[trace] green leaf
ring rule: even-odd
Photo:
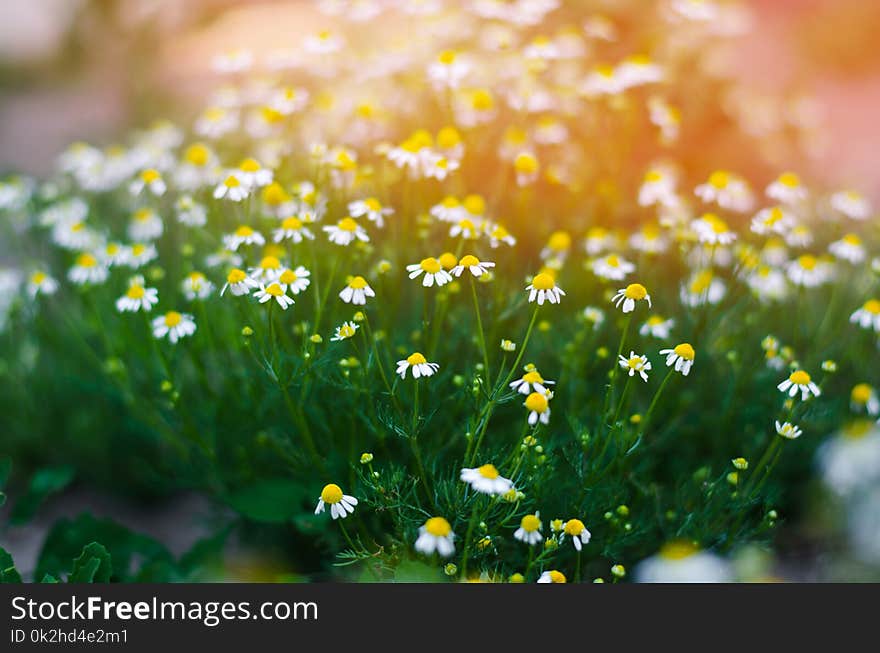
[[[280,523],[285,522],[304,512],[304,503],[309,495],[307,490],[301,483],[287,479],[278,478],[258,481],[253,484],[237,490],[226,496],[226,502],[239,513],[246,517],[255,521],[274,523]]]
[[[6,550],[0,547],[0,583],[21,583],[22,579],[14,564],[12,557]]]
[[[74,561],[72,571],[68,579],[68,583],[84,583],[109,582],[112,572],[111,556],[105,547],[97,542],[91,542],[84,547],[80,556]]]
[[[59,583],[59,580],[55,577],[50,574],[45,574],[40,582],[41,583],[48,584],[52,584]]]
[[[17,500],[10,516],[10,523],[19,524],[27,521],[32,517],[47,498],[65,488],[74,479],[75,471],[71,466],[41,468],[34,474],[24,495]]]

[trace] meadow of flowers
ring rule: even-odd
[[[84,514],[62,519],[49,532],[32,579],[163,580],[200,579],[231,536],[282,561],[275,578],[559,582],[743,579],[733,560],[748,546],[769,551],[815,477],[845,506],[880,481],[878,343],[880,303],[877,220],[868,199],[855,188],[825,188],[772,161],[808,150],[820,127],[807,99],[783,94],[757,102],[724,71],[731,41],[749,26],[749,13],[737,4],[707,0],[630,2],[341,0],[318,2],[327,29],[268,55],[233,49],[214,58],[214,88],[201,108],[135,131],[121,145],[74,143],[61,155],[51,179],[8,178],[0,184],[3,234],[16,263],[0,271],[2,473],[21,488],[10,519],[27,522],[47,496],[79,480],[112,494],[167,501],[183,490],[203,494],[217,507],[209,536],[182,557],[142,533]]]

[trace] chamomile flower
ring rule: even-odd
[[[870,203],[866,197],[854,190],[835,192],[830,198],[830,204],[833,209],[848,218],[860,221],[866,220],[871,217],[872,211]]]
[[[129,187],[131,194],[136,196],[141,194],[145,190],[157,197],[164,195],[167,190],[167,186],[160,172],[153,168],[142,170]]]
[[[508,492],[513,486],[513,482],[509,479],[503,478],[493,464],[486,464],[476,468],[462,468],[460,474],[460,479],[470,485],[472,489],[478,492],[491,495],[502,495]]]
[[[633,311],[637,302],[642,300],[647,301],[649,308],[651,307],[651,298],[643,284],[633,283],[622,289],[619,289],[612,299],[616,307],[621,308],[623,313],[628,313]]]
[[[368,220],[375,223],[377,227],[382,228],[384,224],[385,217],[392,215],[395,212],[393,208],[383,206],[381,202],[373,196],[368,198],[351,202],[348,205],[348,209],[349,215],[355,218],[366,216]]]
[[[821,285],[833,277],[833,265],[822,259],[809,254],[803,254],[786,266],[786,272],[790,280],[796,285],[809,288]]]
[[[731,230],[726,222],[713,213],[706,213],[699,218],[691,222],[691,227],[696,234],[699,242],[710,245],[728,245],[737,239],[736,233]]]
[[[271,255],[267,255],[260,260],[257,266],[250,268],[249,273],[254,280],[261,281],[275,281],[283,269],[281,261],[275,256]]]
[[[68,250],[81,250],[90,249],[97,245],[99,241],[99,235],[82,220],[77,219],[75,220],[60,220],[54,223],[52,230],[52,241],[58,246]]]
[[[203,137],[211,139],[217,139],[234,130],[238,127],[239,121],[239,117],[238,112],[230,108],[215,106],[204,110],[194,123],[194,129],[195,133]]]
[[[790,229],[788,233],[783,236],[786,244],[791,247],[805,248],[810,246],[814,240],[813,232],[806,224],[798,224]]]
[[[551,412],[549,405],[550,392],[532,392],[526,398],[523,404],[529,412],[527,423],[532,426],[536,425],[539,421],[543,424],[549,424],[549,420]]]
[[[556,384],[554,381],[545,380],[534,365],[529,364],[525,368],[526,372],[522,377],[511,382],[508,386],[520,394],[527,395],[533,392],[539,393],[545,395],[549,392],[548,386]]]
[[[570,234],[565,231],[555,231],[550,236],[545,246],[540,253],[541,259],[545,261],[549,259],[557,259],[564,260],[568,255],[572,246],[572,239]]]
[[[829,251],[837,258],[853,264],[858,264],[862,262],[866,259],[866,251],[861,239],[857,234],[850,233],[845,235],[839,240],[832,242],[829,246]]]
[[[530,152],[520,152],[515,158],[513,162],[517,186],[523,186],[530,185],[536,181],[540,170],[539,162],[536,156]]]
[[[331,339],[331,341],[342,341],[354,337],[359,326],[356,322],[347,321],[335,329],[334,335]]]
[[[561,297],[566,294],[561,288],[557,286],[555,280],[552,275],[546,272],[541,272],[533,277],[532,281],[526,288],[529,293],[528,303],[537,301],[538,305],[543,305],[545,299],[552,304],[557,304],[561,302]]]
[[[258,282],[249,277],[243,270],[234,267],[227,275],[227,279],[220,293],[221,297],[225,293],[227,289],[235,296],[242,296],[250,293],[252,289],[259,286]]]
[[[419,535],[414,546],[417,551],[426,555],[430,555],[436,552],[442,557],[450,557],[454,552],[454,543],[455,535],[452,531],[452,527],[446,519],[442,517],[431,517],[419,529]]]
[[[557,570],[548,570],[543,572],[537,581],[537,583],[546,584],[565,584],[567,580],[565,575]]]
[[[859,383],[852,388],[850,399],[850,405],[853,411],[859,411],[864,410],[869,415],[873,417],[880,415],[880,399],[875,389],[867,383]]]
[[[673,174],[665,170],[658,168],[653,168],[646,172],[639,190],[638,197],[638,202],[640,206],[652,206],[656,204],[668,204],[675,197],[676,180]]]
[[[290,291],[291,294],[295,296],[305,291],[310,284],[310,271],[302,266],[298,266],[294,269],[286,268],[279,273],[276,279],[285,289]]]
[[[859,419],[847,424],[835,435],[823,443],[818,453],[819,466],[825,483],[838,494],[845,497],[853,497],[857,491],[876,487],[880,476],[880,430],[874,420]]]
[[[593,273],[600,278],[618,281],[623,279],[635,270],[635,265],[628,261],[622,257],[615,254],[609,254],[607,256],[593,260],[590,265]]]
[[[453,50],[445,50],[438,55],[435,60],[428,67],[427,72],[429,80],[437,87],[454,89],[458,87],[471,69],[470,63],[457,52]]]
[[[330,241],[341,246],[347,246],[356,240],[363,242],[369,242],[369,237],[365,229],[358,224],[352,217],[345,217],[339,221],[336,225],[327,225],[323,227],[323,231],[327,233]]]
[[[791,172],[784,172],[766,187],[765,192],[768,197],[788,205],[795,205],[806,199],[807,195],[807,191],[801,182],[799,176]]]
[[[127,233],[130,239],[141,242],[146,241],[152,241],[158,239],[162,234],[164,230],[164,225],[162,220],[158,214],[151,208],[141,208],[134,213],[128,225]]]
[[[778,384],[777,388],[782,392],[787,394],[791,397],[795,397],[799,391],[801,394],[801,400],[807,400],[812,395],[816,397],[820,396],[821,392],[818,386],[812,380],[810,375],[805,370],[796,370],[790,374],[790,376]]]
[[[317,515],[323,513],[328,504],[330,507],[330,512],[332,519],[343,518],[354,512],[355,506],[358,506],[358,499],[353,496],[344,494],[341,488],[337,485],[332,483],[326,485],[322,490],[314,514]]]
[[[541,531],[542,527],[542,523],[540,519],[540,513],[536,512],[537,513],[525,515],[521,520],[520,527],[514,533],[514,538],[531,546],[540,542],[543,538]]]
[[[414,279],[424,274],[422,285],[425,287],[431,287],[436,283],[437,287],[442,286],[452,281],[452,276],[444,269],[439,261],[433,257],[428,257],[418,263],[407,265],[406,269],[409,274],[409,279]]]
[[[259,303],[264,304],[274,299],[281,308],[285,310],[290,306],[294,304],[294,299],[286,294],[286,289],[282,284],[277,281],[273,281],[267,285],[261,283],[258,290],[254,291],[254,296],[258,299]]]
[[[201,227],[205,225],[207,221],[207,211],[204,205],[197,202],[189,195],[182,195],[175,203],[176,214],[178,222],[189,227]]]
[[[272,170],[264,167],[254,158],[246,158],[240,163],[238,167],[232,174],[245,186],[250,189],[267,186],[272,183],[273,178],[273,174]]]
[[[239,173],[231,172],[225,179],[216,186],[212,196],[216,199],[221,199],[225,198],[235,202],[240,202],[249,196],[248,186],[242,179]]]
[[[375,293],[363,276],[353,276],[349,278],[345,287],[339,294],[340,299],[346,303],[350,303],[356,305],[366,305],[366,297],[375,297]]]
[[[476,225],[472,219],[468,218],[462,218],[450,227],[449,236],[453,238],[457,238],[459,237],[465,240],[474,240],[478,239],[481,233],[481,229]]]
[[[152,320],[152,329],[154,338],[159,339],[167,337],[172,344],[176,344],[183,337],[191,336],[196,330],[196,324],[192,315],[175,311],[170,311],[163,315]]]
[[[107,280],[108,274],[108,268],[98,260],[96,256],[86,252],[79,255],[76,259],[74,265],[68,270],[68,279],[76,285],[93,284],[100,284]]]
[[[583,311],[582,314],[585,321],[590,324],[593,330],[599,329],[605,320],[605,312],[600,308],[593,306],[586,306]]]
[[[795,225],[796,220],[789,210],[780,206],[775,206],[767,208],[763,208],[751,219],[750,230],[759,235],[767,235],[772,234],[785,235]]]
[[[439,364],[430,362],[419,352],[415,352],[405,359],[397,361],[396,374],[400,375],[401,379],[405,378],[407,370],[409,369],[413,379],[417,379],[421,377],[429,377],[436,373],[439,368]]]
[[[224,235],[223,240],[224,247],[229,250],[235,252],[242,245],[256,245],[261,246],[265,244],[265,239],[261,233],[246,225],[240,225],[233,233]]]
[[[214,284],[206,278],[204,274],[198,271],[194,271],[185,277],[181,285],[181,289],[187,300],[192,301],[196,299],[204,299],[210,296],[214,289]]]
[[[129,281],[129,286],[125,294],[116,301],[116,308],[119,313],[126,312],[150,311],[155,304],[158,303],[158,290],[155,288],[146,288],[143,276],[138,275],[133,277]]]
[[[719,583],[730,582],[732,574],[728,564],[725,560],[710,552],[701,550],[688,541],[673,541],[664,545],[659,553],[640,562],[635,569],[635,580],[640,583]]]
[[[27,289],[28,295],[32,298],[42,295],[49,296],[54,294],[58,289],[59,285],[56,279],[55,279],[48,274],[42,271],[37,271],[32,273],[28,280]]]
[[[304,239],[314,240],[315,236],[300,218],[296,216],[290,216],[283,219],[279,227],[273,231],[273,241],[279,243],[285,240],[289,240],[296,244],[301,243]]]
[[[658,225],[649,223],[642,226],[640,230],[630,236],[629,243],[632,248],[637,251],[649,254],[659,254],[665,252],[669,246],[669,239],[663,233]]]
[[[717,277],[712,270],[707,268],[695,272],[686,283],[682,285],[680,292],[680,298],[683,304],[694,307],[706,304],[716,304],[722,300],[726,293],[726,285],[723,280]]]
[[[564,523],[562,535],[560,541],[564,540],[566,536],[570,537],[576,550],[580,552],[583,545],[589,543],[591,538],[591,534],[582,521],[578,519],[570,519]]]
[[[695,349],[688,343],[682,343],[671,349],[660,350],[660,354],[666,356],[666,367],[674,366],[674,370],[685,376],[689,374],[695,358]]]
[[[849,321],[854,324],[858,324],[862,329],[873,329],[875,332],[880,333],[880,300],[873,298],[867,301],[858,309],[851,314]]]
[[[651,315],[645,323],[640,327],[639,331],[640,335],[645,336],[649,335],[655,338],[664,340],[669,338],[670,333],[675,324],[675,320],[670,318],[668,319],[658,315]]]
[[[628,371],[628,376],[633,377],[637,372],[645,382],[649,381],[647,372],[653,368],[645,355],[638,355],[632,350],[628,356],[620,355],[618,362],[621,368]]]
[[[150,262],[158,258],[158,251],[155,245],[151,243],[133,243],[130,247],[124,260],[125,264],[134,269],[137,269]]]
[[[613,233],[602,227],[592,227],[587,233],[584,245],[586,251],[588,255],[593,256],[619,248],[620,244],[618,237]]]
[[[802,430],[797,426],[789,422],[780,423],[777,419],[775,422],[775,427],[777,434],[786,439],[794,440],[802,435]]]
[[[784,299],[788,294],[789,287],[785,274],[779,270],[766,265],[760,265],[748,276],[746,280],[749,287],[759,300],[764,301],[778,301]]]
[[[462,257],[454,267],[449,271],[456,277],[460,277],[466,268],[474,277],[479,277],[488,272],[491,268],[495,267],[495,262],[481,261],[475,256],[469,254]]]
[[[726,170],[717,170],[711,174],[707,182],[696,187],[695,194],[706,203],[714,203],[723,208],[737,212],[745,212],[751,210],[753,203],[753,195],[746,182],[741,178]]]

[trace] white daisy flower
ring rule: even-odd
[[[235,252],[242,245],[256,245],[261,246],[265,244],[265,239],[261,233],[246,225],[241,225],[233,233],[224,235],[223,240],[224,247],[229,250]]]
[[[666,367],[674,366],[674,370],[685,376],[689,374],[695,358],[695,349],[688,343],[682,343],[671,349],[660,350],[660,354],[666,356]]]
[[[250,158],[246,158],[240,163],[238,168],[231,173],[244,185],[249,189],[257,188],[267,186],[273,182],[273,170],[263,167],[256,159]]]
[[[796,260],[790,262],[786,267],[786,271],[789,278],[795,285],[801,286],[809,288],[821,285],[828,281],[833,277],[834,271],[834,266],[827,261],[809,254],[800,255]]]
[[[455,536],[448,521],[442,517],[432,517],[426,521],[424,525],[419,528],[419,536],[416,541],[414,546],[417,551],[426,555],[430,555],[436,552],[442,557],[450,557],[454,552],[454,542]]]
[[[710,552],[700,550],[688,541],[674,541],[664,545],[659,553],[640,562],[635,569],[635,581],[641,583],[723,583],[732,581],[732,575],[729,565],[725,560]],[[695,0],[687,0],[695,5]]]
[[[737,237],[736,233],[731,230],[726,222],[713,213],[706,213],[699,218],[692,221],[691,226],[692,230],[696,233],[699,242],[710,245],[728,245],[735,241]]]
[[[396,374],[400,375],[401,379],[405,378],[407,370],[411,370],[411,374],[414,379],[422,377],[429,377],[436,373],[439,368],[439,364],[430,362],[419,352],[416,352],[404,359],[397,361]]]
[[[866,220],[871,217],[872,212],[872,208],[868,199],[856,191],[852,190],[835,192],[830,199],[830,204],[833,209],[848,218],[861,221]]]
[[[302,219],[296,216],[289,216],[282,221],[280,227],[273,231],[273,240],[277,243],[286,240],[290,240],[296,244],[302,242],[304,238],[312,240],[316,237],[305,225]]]
[[[262,282],[257,290],[253,293],[258,300],[262,304],[269,302],[274,299],[281,308],[285,310],[290,306],[294,304],[294,299],[286,294],[286,288],[282,286],[279,282],[274,281],[265,286]]]
[[[861,239],[856,234],[848,233],[838,240],[829,245],[829,251],[836,257],[853,264],[858,264],[862,262],[866,259],[866,251]]]
[[[649,335],[655,338],[664,340],[669,338],[670,333],[675,324],[675,320],[670,318],[666,319],[659,315],[651,315],[645,323],[640,327],[639,331],[640,335],[645,336]]]
[[[211,139],[216,139],[235,130],[238,126],[239,122],[239,117],[236,111],[228,108],[216,106],[207,108],[196,120],[194,124],[194,130],[196,134]]]
[[[225,293],[227,289],[235,296],[240,296],[249,294],[252,289],[259,286],[258,282],[252,279],[242,270],[234,267],[228,274],[226,282],[220,292],[221,297]]]
[[[384,207],[379,200],[374,197],[368,197],[368,198],[351,202],[348,205],[348,211],[351,216],[355,218],[366,216],[368,220],[375,223],[377,227],[382,228],[384,225],[384,218],[394,213],[394,209],[389,207]]]
[[[802,184],[800,178],[795,173],[789,172],[784,172],[766,187],[765,192],[768,197],[788,205],[795,205],[806,199],[807,195],[807,190]]]
[[[706,304],[714,305],[721,301],[726,294],[727,287],[723,280],[717,277],[710,268],[695,272],[687,282],[681,286],[680,297],[683,304],[694,307]]]
[[[628,370],[628,376],[633,377],[637,372],[645,382],[649,381],[647,372],[653,368],[645,355],[636,355],[632,350],[628,357],[620,355],[618,361],[621,368]]]
[[[789,287],[785,274],[779,270],[765,265],[761,265],[752,273],[747,278],[747,284],[754,294],[762,301],[779,301],[784,299],[788,295]]]
[[[138,196],[145,190],[156,196],[163,196],[167,190],[167,186],[162,177],[160,172],[153,168],[142,170],[137,178],[130,184],[129,189],[132,195]]]
[[[514,486],[512,481],[501,476],[493,464],[486,464],[476,468],[463,468],[460,473],[460,479],[470,485],[472,489],[478,492],[491,495],[502,495],[508,492]]]
[[[158,251],[155,245],[151,243],[135,243],[130,246],[124,262],[131,268],[136,269],[158,258]]]
[[[193,316],[185,313],[180,313],[176,311],[169,311],[165,315],[155,318],[152,323],[153,336],[157,339],[161,339],[167,336],[169,340],[172,344],[176,344],[181,338],[192,335],[196,330],[196,325]]]
[[[366,297],[375,297],[375,293],[363,276],[353,276],[348,281],[346,286],[339,294],[340,299],[346,303],[350,303],[356,305],[366,305]]]
[[[526,288],[529,293],[528,303],[536,301],[541,306],[546,299],[552,304],[557,304],[561,302],[561,297],[565,295],[565,292],[557,286],[554,277],[546,272],[542,272],[534,276],[530,284]]]
[[[99,243],[100,239],[99,235],[93,230],[87,226],[85,222],[81,220],[61,220],[53,224],[51,240],[58,246],[68,250],[81,250],[92,249]]]
[[[182,224],[189,227],[203,227],[207,222],[207,212],[205,206],[197,202],[189,195],[183,195],[176,201],[175,205],[177,220]]]
[[[872,298],[865,302],[862,307],[853,312],[850,317],[850,322],[858,325],[864,329],[873,329],[875,332],[880,333],[880,300]]]
[[[258,265],[249,269],[249,274],[254,280],[269,282],[276,280],[284,268],[280,260],[274,256],[270,255],[262,258]]]
[[[331,339],[331,341],[342,341],[354,337],[359,327],[358,323],[347,321],[335,329],[334,335]]]
[[[221,182],[216,186],[212,196],[216,199],[221,199],[225,198],[235,202],[240,202],[249,196],[249,192],[248,187],[241,177],[240,173],[232,172]]]
[[[591,538],[591,534],[582,521],[578,519],[571,519],[564,523],[563,533],[560,537],[560,542],[567,536],[571,537],[574,546],[577,551],[581,551],[583,545],[589,543]]]
[[[786,244],[791,247],[805,248],[810,246],[813,242],[814,238],[812,231],[807,225],[799,224],[793,227],[788,233],[783,236]]]
[[[619,289],[612,299],[616,307],[621,308],[623,313],[628,313],[634,310],[636,302],[646,300],[650,309],[651,305],[651,299],[645,287],[639,283],[629,284],[625,289]]]
[[[462,257],[454,267],[449,272],[456,277],[460,277],[466,268],[474,277],[479,277],[488,272],[490,268],[495,267],[495,262],[481,261],[475,256],[469,254]]]
[[[543,572],[537,581],[537,583],[548,584],[563,584],[567,582],[566,576],[563,573],[556,570],[548,570]]]
[[[356,240],[368,243],[369,237],[366,231],[351,217],[345,217],[335,225],[328,225],[323,227],[323,231],[327,233],[330,241],[341,246],[346,246]]]
[[[789,422],[780,423],[777,419],[775,422],[775,427],[777,434],[786,439],[796,439],[802,435],[802,430],[797,426]]]
[[[541,532],[542,524],[540,517],[540,513],[536,512],[535,514],[529,514],[524,516],[521,520],[520,527],[514,533],[514,538],[529,545],[534,545],[540,542],[544,538]]]
[[[129,281],[129,287],[125,294],[116,300],[116,308],[119,313],[126,312],[151,311],[153,305],[158,304],[158,290],[155,288],[146,288],[144,285],[144,280],[143,276],[138,275],[133,277]]]
[[[164,225],[162,220],[158,214],[151,208],[141,208],[134,213],[128,226],[127,233],[131,240],[140,242],[157,240],[161,236],[164,230]]]
[[[812,381],[811,376],[805,371],[801,370],[797,370],[791,373],[789,377],[778,384],[777,388],[782,392],[794,397],[800,392],[802,401],[806,400],[812,395],[816,397],[820,396],[821,392],[818,386]]]
[[[550,392],[532,392],[526,398],[523,404],[529,412],[527,420],[529,425],[534,426],[539,422],[543,424],[549,424],[549,420],[551,412],[549,405],[549,401],[552,396]]]
[[[327,484],[323,489],[319,498],[314,515],[324,513],[326,504],[330,506],[330,511],[332,519],[343,518],[354,512],[354,508],[358,505],[358,499],[350,495],[345,495],[340,487],[335,484]]]
[[[295,270],[285,269],[278,275],[276,279],[282,286],[286,290],[290,290],[291,294],[295,296],[306,290],[310,284],[310,271],[302,266],[297,266]]]
[[[719,170],[712,173],[707,182],[696,187],[695,194],[705,203],[714,203],[723,208],[737,212],[746,212],[751,210],[754,202],[753,195],[746,182],[739,177],[727,171]]]
[[[445,50],[439,54],[437,58],[428,66],[427,73],[429,79],[436,87],[454,89],[458,87],[471,68],[470,63],[453,50]]]
[[[511,382],[508,386],[520,394],[527,395],[534,392],[546,395],[549,391],[548,387],[556,382],[543,379],[535,366],[531,364],[526,366],[526,372],[522,377]]]
[[[598,307],[590,306],[586,306],[583,311],[582,314],[586,322],[592,325],[592,329],[596,330],[601,327],[605,320],[605,312]]]
[[[649,254],[659,254],[665,252],[669,246],[669,239],[665,237],[657,224],[646,224],[638,231],[630,236],[629,243],[632,248],[637,251]]]
[[[796,218],[786,209],[781,206],[776,206],[762,209],[751,219],[750,230],[759,235],[767,235],[772,234],[786,235],[791,228],[796,224]]]
[[[618,281],[623,279],[635,270],[635,265],[623,258],[615,254],[610,254],[605,257],[593,260],[590,265],[593,273],[600,278]]]
[[[98,261],[94,255],[89,253],[81,253],[77,258],[74,264],[68,272],[68,279],[76,285],[93,284],[100,284],[106,281],[109,273],[107,267]]]
[[[43,271],[37,271],[32,273],[28,280],[27,289],[28,295],[32,298],[42,295],[48,296],[52,295],[57,291],[59,286],[58,281]]]
[[[421,284],[425,287],[431,287],[436,283],[437,287],[442,286],[452,281],[452,277],[449,272],[444,269],[438,259],[432,257],[428,257],[416,264],[407,265],[406,268],[409,274],[409,279],[414,279],[423,274],[425,274]]]
[[[870,417],[877,417],[880,413],[880,398],[874,388],[866,383],[859,383],[852,388],[850,405],[853,411],[865,410]]]

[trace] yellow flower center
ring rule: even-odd
[[[438,146],[443,149],[450,149],[456,147],[461,141],[461,137],[458,131],[454,127],[448,126],[441,129],[437,134],[436,141]]]
[[[463,266],[466,267],[478,266],[481,262],[474,256],[469,254],[462,257],[459,263]]]
[[[493,480],[499,477],[500,475],[498,471],[493,464],[485,464],[478,468],[478,472],[482,477]]]
[[[530,371],[522,376],[522,380],[527,383],[533,384],[534,383],[543,383],[543,379],[541,375],[536,371]]]
[[[39,285],[43,283],[47,279],[47,275],[42,272],[35,272],[31,277],[31,282],[34,284]]]
[[[695,276],[690,285],[690,291],[695,294],[698,294],[706,292],[710,286],[714,278],[714,276],[711,270],[703,270]]]
[[[145,294],[145,290],[142,286],[138,285],[131,285],[126,294],[128,298],[137,300],[143,298]]]
[[[790,188],[795,188],[799,186],[801,182],[798,176],[795,173],[787,172],[780,175],[778,179],[778,182],[783,185]]]
[[[567,581],[566,577],[563,573],[556,570],[551,570],[549,573],[550,578],[552,583],[566,583]]]
[[[783,219],[784,213],[780,207],[773,207],[769,212],[767,217],[765,220],[765,224],[769,225],[773,225]]]
[[[265,292],[270,295],[277,297],[283,295],[285,291],[281,287],[278,282],[274,282],[267,287],[266,286]]]
[[[485,200],[481,195],[475,194],[471,194],[466,197],[463,202],[463,205],[466,210],[473,215],[484,215],[486,208]]]
[[[569,250],[571,246],[571,235],[564,231],[557,231],[550,235],[548,242],[548,246],[552,251],[561,252]]]
[[[250,173],[259,171],[262,168],[259,162],[252,158],[246,158],[240,163],[239,168],[241,171]]]
[[[644,181],[647,182],[658,182],[663,179],[663,175],[660,171],[656,170],[650,170],[645,174]]]
[[[285,202],[290,200],[290,196],[279,183],[273,182],[264,188],[262,195],[263,201],[268,205],[273,206],[277,206]]]
[[[241,186],[239,179],[233,175],[229,175],[224,182],[224,185],[228,188],[235,188]]]
[[[535,515],[531,514],[523,517],[521,521],[521,526],[525,531],[530,532],[534,532],[539,530],[541,525],[540,519]]]
[[[235,234],[238,237],[244,238],[252,236],[254,233],[253,229],[245,225],[241,225],[236,229]]]
[[[355,232],[358,226],[355,220],[350,217],[346,217],[339,221],[337,226],[339,230],[350,232]]]
[[[612,254],[606,257],[605,261],[607,265],[611,267],[616,268],[620,266],[620,261],[617,255]]]
[[[870,299],[863,305],[863,309],[868,312],[876,315],[880,314],[880,300],[874,299]]]
[[[684,540],[677,540],[664,544],[659,553],[661,557],[667,560],[682,560],[696,553],[699,550],[691,543]]]
[[[533,155],[529,153],[519,153],[515,159],[514,164],[515,170],[524,174],[530,174],[535,173],[539,167],[538,159]]]
[[[447,537],[451,532],[451,526],[445,518],[441,517],[432,517],[425,522],[424,527],[427,533],[436,537]]]
[[[245,280],[246,276],[245,272],[240,269],[235,268],[230,271],[227,276],[227,282],[231,284],[235,284],[240,283]]]
[[[142,208],[135,212],[134,217],[135,220],[142,222],[149,220],[153,214],[151,209],[147,208]]]
[[[809,374],[802,370],[797,370],[790,375],[789,379],[793,384],[800,385],[807,385],[811,382],[811,378]]]
[[[291,270],[287,269],[282,272],[278,279],[280,283],[289,285],[296,281],[298,278],[295,272]]]
[[[858,440],[863,438],[869,434],[874,432],[875,424],[873,420],[861,419],[847,424],[842,430],[842,435],[849,440]]]
[[[647,295],[647,290],[643,285],[636,283],[627,286],[624,292],[625,297],[634,300],[643,300]]]
[[[89,268],[93,267],[97,265],[97,261],[95,257],[88,253],[83,253],[78,256],[76,263],[79,267]]]
[[[540,290],[549,290],[555,287],[555,281],[551,275],[545,272],[543,272],[538,274],[533,278],[532,283],[533,288]]]
[[[441,270],[441,265],[439,261],[432,257],[423,259],[420,263],[421,270],[431,274],[435,274]]]
[[[180,324],[182,320],[182,316],[179,312],[175,311],[170,311],[165,314],[164,320],[167,327],[174,327]]]
[[[458,264],[458,260],[456,256],[450,252],[446,252],[439,257],[439,263],[444,269],[449,270],[456,266]]]
[[[564,530],[565,534],[572,536],[578,536],[585,530],[585,526],[581,520],[577,519],[571,519],[566,522],[564,526]]]
[[[851,394],[852,401],[859,404],[866,404],[871,398],[873,391],[872,387],[865,383],[860,383],[853,387]]]
[[[664,320],[661,316],[653,315],[648,318],[647,323],[651,326],[658,326],[662,324]]]
[[[643,363],[641,357],[637,356],[633,356],[627,360],[627,365],[632,369],[638,369]]]
[[[342,325],[339,329],[339,336],[343,338],[350,338],[354,336],[356,332],[356,328],[347,323]]]
[[[709,184],[717,189],[723,189],[727,187],[730,181],[730,174],[726,171],[720,170],[712,173],[709,179]]]
[[[453,50],[445,50],[438,55],[438,62],[447,65],[454,63],[457,57],[457,53]]]
[[[363,289],[368,285],[365,279],[361,276],[355,276],[350,280],[348,284],[350,288],[358,290]]]
[[[328,504],[334,504],[338,503],[342,500],[343,494],[342,490],[337,484],[327,484],[323,489],[321,493],[321,500]]]
[[[207,163],[210,155],[207,147],[201,143],[195,143],[188,147],[185,153],[184,157],[187,162],[193,165],[201,167]]]
[[[288,217],[283,220],[282,225],[282,229],[287,230],[293,230],[295,231],[301,229],[303,225],[302,221],[296,217]]]
[[[798,257],[798,262],[801,267],[806,270],[811,270],[815,269],[818,261],[813,255],[805,254]]]
[[[534,392],[529,394],[525,401],[525,406],[528,410],[537,412],[538,413],[543,413],[548,409],[549,403],[547,398],[543,393]]]
[[[376,212],[382,210],[382,205],[375,197],[370,197],[363,201],[364,203],[370,211]]]
[[[161,175],[157,170],[153,169],[148,169],[141,172],[141,178],[144,183],[149,184],[158,180],[161,179]]]
[[[848,245],[857,246],[861,245],[861,239],[855,234],[846,234],[841,240]]]
[[[426,359],[420,352],[416,352],[407,357],[407,363],[411,366],[427,363]]]
[[[694,360],[695,356],[695,351],[693,347],[688,343],[681,343],[674,348],[674,353],[686,360]]]
[[[470,98],[471,102],[471,106],[474,110],[481,111],[490,111],[494,106],[494,99],[490,91],[486,89],[478,89],[472,93]]]

